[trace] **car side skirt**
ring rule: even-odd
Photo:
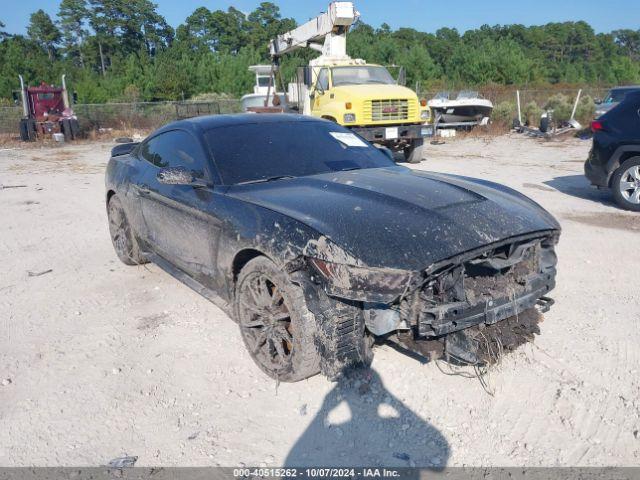
[[[163,258],[156,254],[152,253],[144,253],[146,259],[155,264],[164,271],[202,296],[210,301],[222,310],[235,321],[231,305],[221,297],[213,290],[205,286]]]

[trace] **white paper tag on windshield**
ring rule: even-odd
[[[355,135],[351,133],[339,132],[329,132],[331,136],[332,136],[337,140],[345,145],[349,147],[367,147],[367,144]]]

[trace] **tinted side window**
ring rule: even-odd
[[[155,137],[143,144],[141,148],[141,156],[146,160],[160,168],[175,167],[184,167],[194,172],[195,178],[201,178],[205,177],[206,165],[206,160],[198,141],[193,136],[186,132],[182,131],[170,131]]]

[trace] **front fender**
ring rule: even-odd
[[[344,102],[339,102],[335,100],[325,104],[314,111],[314,115],[321,118],[330,119],[334,121],[338,124],[343,126],[345,125],[343,120],[345,111]]]

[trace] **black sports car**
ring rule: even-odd
[[[142,142],[114,147],[106,176],[106,199],[110,231],[117,256],[129,266],[150,260],[224,309],[239,324],[246,347],[262,371],[282,381],[297,381],[321,372],[333,377],[350,365],[370,362],[374,339],[386,340],[424,355],[443,355],[469,363],[483,362],[482,340],[491,332],[519,331],[528,337],[538,332],[535,318],[527,313],[551,305],[546,295],[554,286],[557,262],[554,250],[561,229],[553,217],[530,199],[504,186],[477,179],[416,171],[395,164],[388,154],[332,122],[294,115],[242,115],[204,117],[176,122],[159,129]]]

